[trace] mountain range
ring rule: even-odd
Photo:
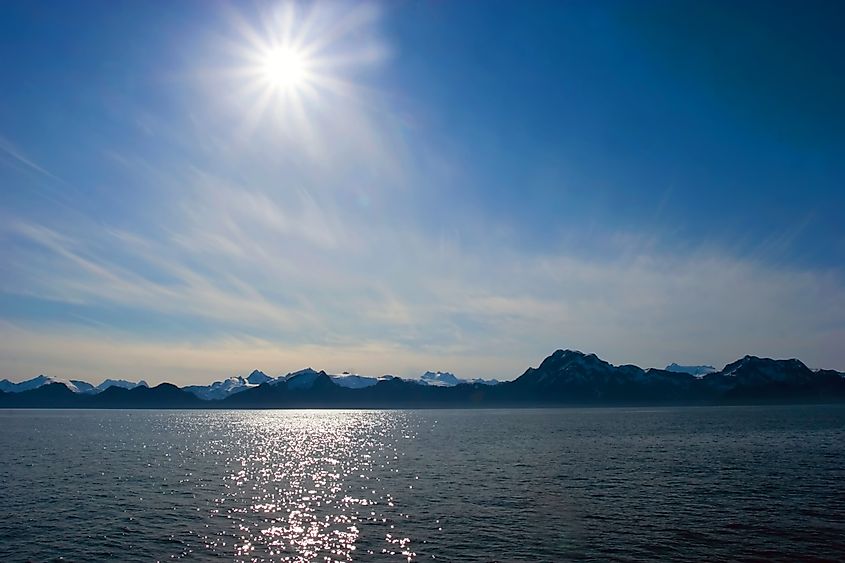
[[[797,359],[781,360],[746,356],[717,371],[710,366],[680,366],[673,363],[665,369],[644,369],[634,365],[613,365],[593,355],[571,350],[557,350],[536,368],[529,368],[515,380],[501,383],[495,380],[463,380],[448,372],[427,372],[417,381],[387,375],[376,378],[347,373],[332,375],[309,368],[275,377],[256,370],[246,377],[234,377],[203,386],[178,387],[166,382],[151,388],[144,382],[107,380],[96,386],[77,380],[61,380],[42,376],[20,383],[0,381],[0,407],[115,408],[287,408],[310,407],[386,408],[495,407],[603,405],[726,404],[814,402],[845,402],[845,374],[831,370],[812,370]]]
[[[44,375],[40,375],[32,379],[17,383],[12,382],[6,379],[0,380],[0,391],[10,393],[14,393],[28,391],[50,384],[57,383],[65,385],[71,392],[86,394],[95,394],[105,390],[113,386],[127,389],[131,389],[139,386],[148,387],[148,384],[144,381],[133,382],[125,380],[121,380],[107,379],[98,385],[79,380],[69,380],[50,377]]]

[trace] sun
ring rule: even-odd
[[[302,53],[292,48],[280,47],[267,50],[263,57],[261,68],[264,79],[271,86],[280,90],[288,91],[300,89],[308,82],[308,58]]]
[[[376,31],[381,12],[375,5],[367,3],[312,3],[283,1],[257,11],[236,9],[231,11],[232,34],[215,46],[221,56],[211,59],[220,61],[219,73],[208,73],[222,79],[212,95],[225,97],[241,115],[243,131],[251,133],[264,126],[273,127],[287,135],[296,135],[303,145],[317,143],[313,140],[322,126],[319,120],[340,107],[350,108],[343,114],[348,117],[356,104],[371,105],[375,91],[359,82],[359,73],[369,73],[386,61],[389,51]]]

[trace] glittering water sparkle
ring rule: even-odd
[[[836,560],[845,557],[845,514],[843,510],[845,407],[760,407],[756,408],[610,409],[511,411],[0,411],[0,480],[3,490],[3,516],[0,520],[0,560],[149,560],[330,561],[519,561],[683,559],[687,560],[798,559],[812,556]]]

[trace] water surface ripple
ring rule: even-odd
[[[97,560],[379,561],[748,560],[845,560],[845,407],[832,406],[629,409],[365,411],[0,411],[0,561]]]

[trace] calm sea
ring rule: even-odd
[[[800,407],[413,411],[0,411],[0,561],[189,560],[364,561],[767,560],[845,560],[845,406]]]

